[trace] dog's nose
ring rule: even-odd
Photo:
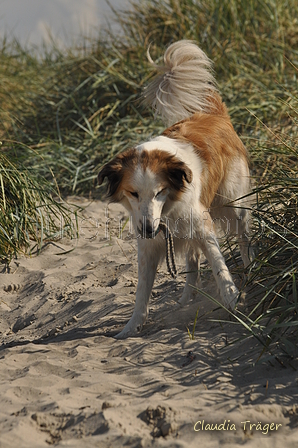
[[[151,221],[146,221],[145,224],[145,231],[147,235],[148,233],[148,235],[152,234],[153,230],[153,228],[150,222]]]
[[[155,229],[152,222],[151,221],[147,219],[143,219],[139,226],[139,232],[143,238],[154,238],[158,232],[159,230],[160,229]]]

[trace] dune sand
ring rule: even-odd
[[[248,339],[240,344],[228,344],[244,334],[242,328],[230,322],[227,313],[216,309],[212,302],[200,295],[182,310],[173,308],[182,290],[184,279],[181,274],[177,281],[172,280],[164,265],[159,269],[150,304],[150,315],[140,336],[119,341],[113,338],[128,320],[133,310],[137,280],[136,241],[130,234],[128,223],[122,237],[118,239],[119,221],[125,215],[119,205],[111,205],[108,219],[105,210],[106,205],[99,201],[89,204],[84,213],[85,219],[80,219],[81,236],[79,240],[62,239],[46,246],[40,255],[12,261],[10,273],[0,273],[1,346],[0,360],[0,447],[95,447],[231,447],[243,445],[247,447],[298,447],[298,387],[295,361],[283,365],[274,358],[263,357],[259,363],[252,365],[262,347],[255,339]],[[203,275],[203,288],[213,294],[216,286],[209,273]],[[192,329],[197,308],[199,312],[194,341],[190,339],[186,328]],[[228,322],[218,323],[219,318]]]

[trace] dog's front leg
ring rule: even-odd
[[[158,243],[156,240],[148,239],[140,239],[138,242],[138,282],[136,294],[135,308],[131,318],[124,328],[115,338],[122,339],[137,334],[141,329],[146,320],[148,312],[148,304],[152,289],[158,264],[159,260],[159,254]]]

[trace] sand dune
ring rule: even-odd
[[[295,362],[283,366],[275,359],[264,356],[256,366],[251,363],[262,349],[253,338],[239,344],[228,345],[232,340],[243,335],[243,330],[230,322],[228,316],[221,310],[214,311],[215,305],[200,295],[181,311],[174,308],[183,288],[183,274],[176,282],[167,274],[165,265],[159,269],[150,304],[150,314],[144,329],[138,337],[120,341],[113,338],[123,327],[132,313],[137,282],[136,243],[126,224],[122,237],[118,239],[120,219],[125,219],[121,206],[111,205],[108,219],[104,203],[94,202],[85,209],[85,219],[80,219],[81,239],[72,241],[63,239],[46,246],[40,255],[12,261],[10,273],[0,273],[0,334],[1,340],[0,363],[0,447],[46,447],[50,445],[76,447],[231,447],[243,445],[247,447],[298,447],[298,388]],[[203,274],[203,288],[213,294],[215,287],[211,275]],[[186,327],[191,331],[198,306],[199,313],[194,340],[189,339]],[[225,319],[228,323],[217,323],[218,318]]]

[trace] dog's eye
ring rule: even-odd
[[[154,196],[157,197],[162,194],[165,190],[165,188],[161,190]]]
[[[137,192],[130,192],[131,195],[136,198],[139,198],[139,196]]]

